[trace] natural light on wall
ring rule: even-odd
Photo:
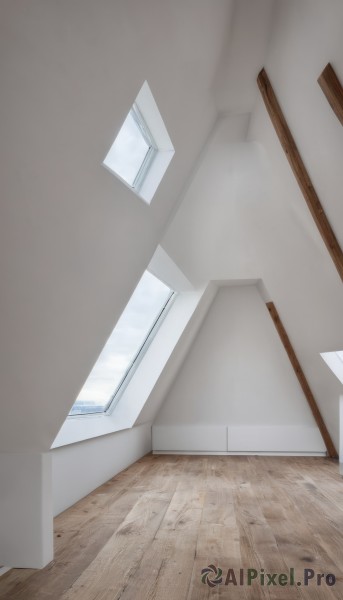
[[[170,288],[146,270],[129,301],[77,398],[70,412],[70,416],[99,413],[103,413],[114,407],[120,396],[120,393],[138,365],[170,304],[173,292]]]

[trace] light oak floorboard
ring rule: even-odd
[[[0,600],[197,600],[229,598],[235,600],[339,600],[343,598],[343,481],[336,461],[324,458],[248,456],[158,456],[148,455],[101,486],[55,519],[55,560],[42,570],[14,569],[0,578]],[[239,570],[249,568],[270,573],[287,573],[294,567],[296,575],[295,585],[280,586],[252,584],[239,585]],[[338,581],[330,588],[322,578],[321,586],[316,586],[313,579],[307,587],[296,585],[307,567],[318,573],[333,573]],[[201,582],[201,571],[210,565],[223,569],[223,583],[212,588]],[[224,585],[228,568],[234,569],[238,585]]]

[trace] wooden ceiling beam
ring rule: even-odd
[[[323,419],[313,394],[290,341],[286,331],[282,323],[277,310],[273,302],[268,302],[266,305],[291,363],[298,380],[303,391],[326,446],[328,454],[331,458],[339,458],[333,442]]]
[[[329,62],[317,80],[328,101],[340,122],[343,126],[343,88],[331,64]]]
[[[298,183],[310,211],[325,244],[340,276],[343,282],[343,253],[322,206],[304,164],[275,94],[266,72],[263,68],[258,76],[257,82],[265,104],[273,125]]]

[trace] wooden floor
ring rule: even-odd
[[[202,457],[148,455],[118,475],[55,519],[55,561],[42,570],[12,570],[0,578],[0,600],[181,600],[201,600],[205,598],[306,600],[343,599],[343,480],[340,475],[337,462],[322,458],[231,456]],[[249,569],[272,574],[288,574],[291,568],[295,568],[295,585],[261,586],[256,579],[251,585],[239,585],[239,569]],[[321,586],[316,586],[316,576],[305,586],[296,585],[299,580],[303,585],[304,569],[312,569],[315,573],[334,574],[337,580],[330,588],[321,577]],[[210,565],[222,569],[222,584],[212,587],[201,581],[201,571]],[[237,584],[225,585],[228,568],[235,569]],[[209,580],[216,579],[214,569],[210,567]]]

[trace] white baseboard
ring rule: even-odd
[[[196,454],[245,454],[288,455],[305,456],[309,455],[316,456],[326,456],[326,449],[318,427],[306,425],[275,425],[271,426],[257,425],[215,425],[211,424],[175,425],[155,424],[152,428],[152,448],[154,452],[169,452]]]

